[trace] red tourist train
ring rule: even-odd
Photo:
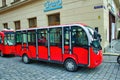
[[[15,48],[15,32],[13,30],[9,30],[5,29],[4,30],[0,32],[0,56],[9,55],[14,55],[16,51]]]
[[[37,60],[51,62],[55,63],[64,64],[66,70],[71,71],[76,71],[79,65],[80,66],[91,68],[94,68],[98,66],[102,63],[102,49],[100,43],[100,37],[98,33],[94,30],[86,25],[82,24],[69,24],[71,25],[67,25],[51,26],[47,27],[33,28],[21,30],[17,30],[15,33],[15,40],[16,42],[14,47],[15,49],[15,55],[22,57],[22,61],[25,63],[30,63],[31,60]],[[3,38],[2,40],[4,41]],[[13,50],[14,52],[14,49]]]

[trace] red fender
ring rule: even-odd
[[[78,60],[76,55],[72,54],[64,54],[63,57],[63,62],[64,62],[68,59],[73,59],[76,63],[77,65],[78,63],[78,61],[76,60]]]
[[[25,49],[23,49],[20,53],[21,58],[25,53],[29,58],[31,58],[31,52],[29,50]]]

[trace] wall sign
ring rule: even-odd
[[[44,12],[45,12],[58,9],[62,8],[62,0],[46,0],[44,4]]]
[[[94,6],[94,9],[106,8],[102,5],[97,5],[99,6]]]

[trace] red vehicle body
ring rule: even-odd
[[[16,55],[21,56],[24,63],[29,63],[31,59],[43,61],[52,62],[57,63],[64,64],[65,68],[69,71],[76,71],[79,65],[80,66],[91,68],[94,68],[98,66],[102,63],[102,50],[98,37],[99,36],[95,37],[95,35],[94,30],[87,26],[82,24],[72,24],[68,25],[64,25],[54,26],[39,28],[34,28],[22,30],[17,30],[16,33]]]
[[[4,30],[0,32],[0,56],[9,55],[15,55],[16,50],[15,49],[15,32],[12,30]]]

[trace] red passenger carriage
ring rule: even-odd
[[[65,68],[69,71],[76,71],[79,65],[80,66],[94,68],[98,66],[102,63],[102,49],[100,44],[100,40],[97,32],[96,32],[91,28],[85,25],[81,24],[72,24],[68,25],[64,25],[54,26],[39,28],[33,28],[22,30],[17,30],[16,33],[16,55],[21,56],[24,63],[29,63],[31,59],[37,60],[51,62],[57,63],[64,64]]]
[[[15,32],[13,30],[9,30],[5,29],[4,30],[0,32],[0,56],[9,55],[14,55],[16,51],[15,48]]]

